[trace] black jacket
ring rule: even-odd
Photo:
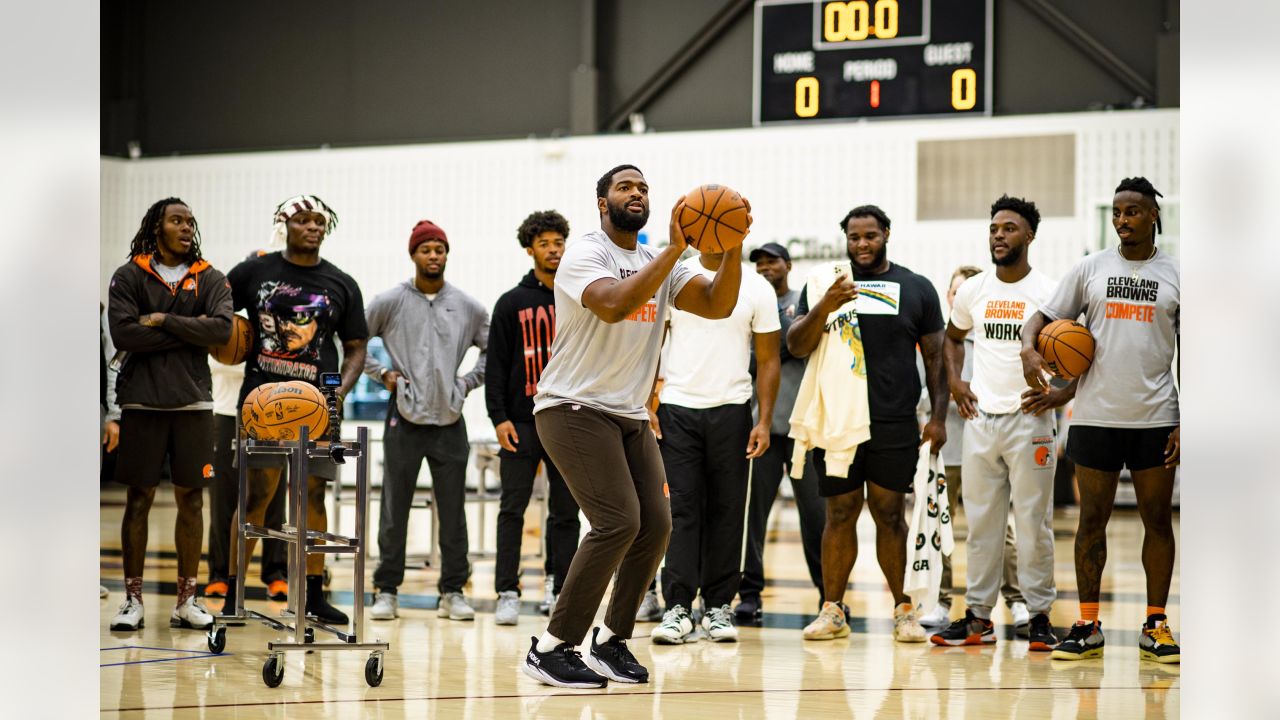
[[[514,288],[501,296],[495,305],[490,320],[486,368],[485,397],[488,414],[495,426],[505,421],[533,423],[533,400],[541,373],[550,357],[552,341],[555,333],[555,302],[553,289],[544,286],[531,271]]]
[[[208,348],[226,343],[231,333],[233,311],[230,286],[224,275],[203,260],[193,263],[187,274],[171,288],[154,269],[151,255],[140,255],[118,269],[111,280],[108,309],[109,330],[116,349],[130,353],[118,376],[116,389],[118,405],[133,404],[159,408],[174,408],[212,400]],[[155,312],[167,313],[161,327],[146,327],[139,322],[140,317]]]

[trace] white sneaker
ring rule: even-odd
[[[104,599],[108,597],[109,591],[104,585],[100,585],[100,599]]]
[[[664,619],[664,615],[656,593],[655,591],[647,591],[637,612],[636,617],[636,622],[657,622]]]
[[[733,614],[728,604],[719,607],[708,608],[704,613],[701,623],[703,631],[712,640],[716,642],[738,642],[738,629],[733,623]]]
[[[498,625],[517,625],[520,607],[520,596],[514,591],[504,591],[499,593],[495,613],[495,623]]]
[[[696,642],[697,638],[693,622],[688,610],[680,605],[676,605],[662,616],[662,622],[651,631],[651,637],[656,644],[682,644],[686,642]]]
[[[461,592],[450,592],[442,595],[439,601],[438,616],[445,619],[462,620],[473,620],[476,613]]]
[[[1029,632],[1030,614],[1025,602],[1015,602],[1010,604],[1009,608],[1016,634],[1020,637],[1027,637]]]
[[[144,627],[143,608],[141,601],[126,595],[126,600],[120,607],[118,613],[112,618],[110,626],[110,630],[134,631]]]
[[[935,605],[934,609],[924,616],[919,618],[919,624],[927,628],[942,627],[950,624],[950,606],[939,603]]]
[[[370,618],[374,620],[390,620],[398,617],[398,597],[395,593],[381,592],[375,592],[373,602],[368,608]]]
[[[895,611],[893,638],[899,642],[925,642],[926,634],[917,617],[917,613],[913,607],[905,611],[901,605]]]
[[[206,629],[213,623],[213,617],[207,610],[197,603],[194,595],[180,605],[176,606],[171,614],[170,627],[178,628]]]

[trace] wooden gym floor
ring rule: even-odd
[[[229,628],[225,654],[209,655],[204,632],[168,628],[176,566],[172,550],[172,493],[162,487],[152,513],[146,571],[146,627],[137,633],[111,632],[107,625],[123,598],[118,541],[124,491],[116,485],[101,494],[101,575],[112,594],[100,603],[101,710],[103,718],[433,718],[640,718],[677,717],[757,718],[1106,718],[1150,720],[1179,717],[1179,667],[1138,661],[1137,632],[1145,606],[1140,521],[1133,510],[1117,510],[1111,523],[1102,615],[1108,643],[1105,659],[1071,662],[1051,661],[1046,653],[1028,653],[1025,641],[1014,638],[1003,603],[995,616],[1000,640],[993,648],[948,648],[894,643],[890,637],[892,604],[872,552],[874,528],[865,512],[858,527],[862,550],[847,599],[855,616],[851,637],[831,642],[803,642],[799,631],[811,618],[818,595],[807,581],[793,506],[778,502],[771,520],[766,566],[771,584],[764,596],[766,615],[762,628],[742,628],[738,644],[652,645],[646,636],[652,624],[638,624],[632,651],[652,671],[650,685],[611,684],[607,691],[569,691],[540,685],[516,670],[530,638],[546,628],[535,607],[543,592],[536,509],[530,508],[525,535],[524,608],[518,627],[494,626],[493,559],[476,559],[468,593],[479,610],[474,623],[437,619],[434,569],[408,569],[399,620],[366,623],[366,636],[391,642],[382,686],[369,689],[362,676],[367,652],[287,653],[284,683],[274,690],[263,685],[261,671],[273,630],[258,624]],[[1060,509],[1055,520],[1059,600],[1051,616],[1059,632],[1077,617],[1071,543],[1077,515]],[[351,562],[332,563],[335,604],[351,610]],[[416,510],[409,551],[426,554],[427,514]],[[1179,629],[1179,577],[1175,571],[1169,614],[1176,633]],[[481,549],[476,505],[469,505],[473,549]],[[483,547],[492,550],[495,510],[489,511]],[[247,603],[260,611],[278,612],[284,604],[260,600]],[[958,577],[963,578],[965,550],[960,542],[955,559]],[[248,589],[261,593],[255,565]],[[963,613],[963,600],[958,598],[952,616]],[[344,527],[353,514],[345,507]]]

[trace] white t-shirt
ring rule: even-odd
[[[234,366],[228,366],[216,361],[210,355],[209,364],[211,373],[213,405],[214,414],[237,417],[241,414],[238,404],[238,399],[245,372],[245,364],[241,363]]]
[[[607,324],[581,303],[584,289],[598,280],[608,278],[622,280],[638,272],[654,258],[658,252],[643,244],[630,251],[620,248],[601,231],[592,231],[568,245],[558,270],[554,290],[556,309],[556,331],[549,360],[538,382],[538,393],[534,399],[534,413],[559,404],[578,403],[622,417],[644,420],[648,417],[645,407],[655,377],[668,308],[694,274],[687,266],[677,263],[654,297],[621,322]]]
[[[729,318],[712,320],[673,308],[670,319],[670,339],[663,355],[662,374],[665,380],[660,396],[660,403],[698,409],[750,402],[752,392],[752,381],[749,370],[754,333],[780,332],[776,294],[768,282],[758,275],[743,269],[737,304]],[[705,268],[696,256],[681,263],[695,273],[713,279],[715,272]]]
[[[1094,361],[1080,380],[1072,414],[1072,425],[1130,428],[1152,428],[1179,424],[1179,404],[1172,366],[1180,323],[1180,280],[1178,262],[1161,250],[1148,261],[1127,261],[1113,248],[1084,257],[1063,279],[1053,297],[1040,309],[1048,319],[1077,318],[1082,312],[1096,343]]]
[[[970,387],[978,399],[978,409],[987,414],[1005,414],[1020,411],[1021,394],[1027,389],[1020,358],[1023,325],[1053,296],[1057,283],[1033,267],[1025,277],[1015,283],[1005,283],[999,279],[994,271],[985,271],[965,281],[956,292],[950,321],[956,328],[966,331],[973,330],[973,373]]]

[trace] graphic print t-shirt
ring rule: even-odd
[[[582,294],[591,283],[607,278],[622,280],[640,271],[658,252],[643,244],[630,251],[620,248],[601,231],[593,231],[569,244],[557,272],[555,285],[556,329],[551,359],[543,370],[534,402],[534,413],[559,404],[578,403],[619,416],[641,420],[648,419],[645,407],[655,376],[668,308],[695,273],[686,266],[678,262],[653,297],[623,321],[607,324],[582,304]]]
[[[1177,260],[1160,251],[1149,261],[1131,262],[1123,258],[1115,248],[1084,257],[1063,279],[1053,297],[1040,311],[1052,320],[1085,316],[1084,322],[1096,340],[1095,356],[1090,369],[1080,378],[1072,416],[1072,424],[1127,428],[1148,428],[1179,424],[1178,398],[1172,367],[1180,320],[1180,281]]]
[[[1031,269],[1027,276],[1015,283],[1003,283],[993,271],[983,272],[965,281],[957,291],[950,321],[958,330],[972,331],[973,344],[966,343],[966,356],[973,352],[973,370],[971,389],[978,399],[978,408],[987,414],[1004,414],[1020,411],[1021,395],[1027,388],[1021,365],[1022,328],[1025,323],[1053,294],[1057,283],[1038,270]]]
[[[244,309],[254,330],[253,344],[246,359],[245,378],[240,395],[241,403],[250,390],[264,383],[292,380],[303,380],[319,385],[319,373],[339,371],[339,353],[335,336],[343,341],[366,339],[368,334],[363,301],[359,287],[351,277],[324,259],[314,266],[302,266],[287,262],[279,251],[244,261],[232,269],[228,276],[232,287],[234,309]]]
[[[866,360],[871,421],[891,421],[914,420],[922,384],[915,363],[916,346],[920,337],[943,330],[944,324],[937,292],[930,281],[902,266],[890,262],[890,269],[881,275],[852,275],[859,292],[855,304],[861,341]],[[802,292],[797,317],[809,313],[807,286]]]

